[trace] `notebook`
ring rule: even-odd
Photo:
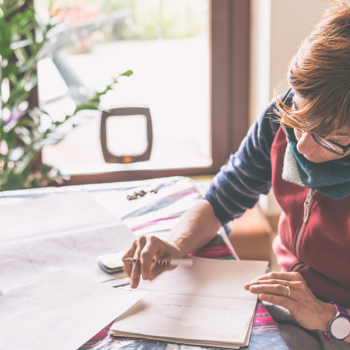
[[[139,289],[148,292],[142,299],[116,320],[110,329],[110,333],[115,336],[142,338],[193,345],[221,347],[226,348],[237,348],[248,345],[251,328],[257,300],[257,296],[244,289],[244,284],[265,273],[269,262],[258,261],[214,260],[194,257],[193,267],[180,266],[173,270],[162,274],[153,281],[141,281]]]

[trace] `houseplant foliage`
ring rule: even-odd
[[[64,125],[72,122],[77,114],[85,110],[98,110],[101,97],[111,90],[119,77],[112,79],[111,83],[102,91],[89,98],[82,104],[76,106],[75,111],[60,121],[54,121],[49,114],[37,107],[31,101],[36,100],[37,74],[36,67],[39,60],[43,58],[43,48],[50,39],[50,33],[55,26],[52,20],[46,23],[40,21],[34,9],[26,1],[18,0],[0,0],[0,187],[0,191],[43,186],[52,183],[62,183],[62,177],[59,172],[51,166],[41,162],[41,152],[44,145],[58,143],[64,136],[62,130]],[[133,71],[127,71],[119,76],[130,76]],[[7,87],[6,94],[3,87]]]

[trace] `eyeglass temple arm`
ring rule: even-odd
[[[288,96],[290,93],[292,89],[293,88],[289,88],[289,89],[282,99],[283,100],[281,100],[284,104],[286,100],[287,100]]]

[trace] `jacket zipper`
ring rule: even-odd
[[[317,190],[311,189],[310,189],[308,194],[304,203],[304,210],[303,221],[297,236],[295,247],[296,256],[300,259],[300,244],[303,233],[305,229],[305,227],[310,215],[310,208],[312,199],[316,191]]]

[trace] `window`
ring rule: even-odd
[[[88,91],[102,88],[110,76],[129,69],[135,71],[131,77],[123,77],[114,92],[104,98],[105,106],[132,105],[148,105],[151,111],[153,126],[153,145],[150,161],[126,164],[105,163],[100,144],[100,115],[92,113],[60,143],[54,146],[47,146],[43,152],[43,161],[53,165],[72,177],[68,184],[130,180],[175,175],[215,174],[228,158],[229,154],[237,149],[248,128],[249,9],[249,1],[229,0],[117,0],[106,1],[57,3],[58,8],[57,17],[65,27],[65,34],[69,45],[59,47],[51,58],[44,59],[39,65],[39,95],[42,106],[57,118],[62,118],[63,113],[74,107],[72,96],[78,97]],[[143,116],[135,116],[110,119],[106,128],[110,146],[116,153],[141,152],[145,145],[145,122]],[[96,26],[93,30],[88,26],[89,22]]]

